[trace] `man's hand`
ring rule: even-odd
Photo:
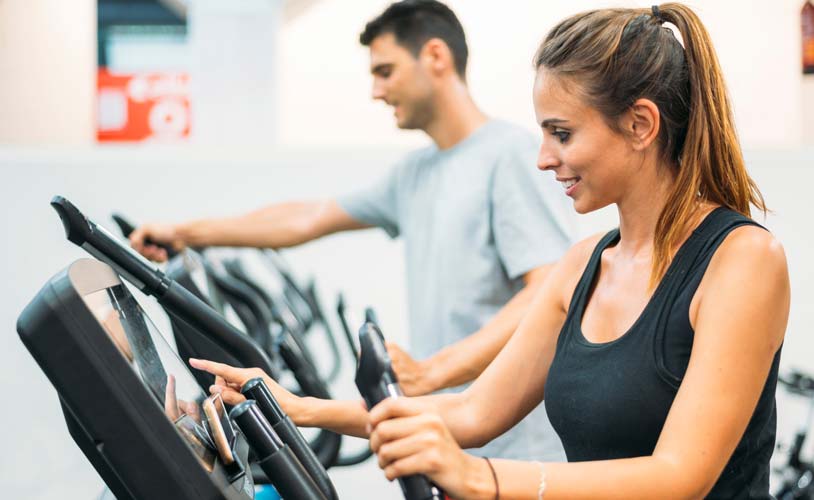
[[[133,248],[147,258],[154,261],[162,262],[167,260],[168,256],[166,250],[150,243],[157,243],[166,245],[176,250],[180,251],[185,247],[185,243],[179,236],[175,226],[167,224],[146,224],[134,230],[129,237],[130,243]]]
[[[390,342],[386,342],[386,347],[401,388],[405,395],[410,396],[418,396],[428,394],[437,389],[431,375],[431,370],[426,361],[422,362],[414,360],[408,353],[395,344]]]

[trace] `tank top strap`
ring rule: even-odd
[[[744,225],[753,225],[762,226],[746,216],[725,207],[718,207],[708,214],[677,252],[670,267],[670,272],[665,275],[661,287],[665,289],[661,295],[660,300],[671,303],[678,291],[685,285],[687,280],[697,269],[709,255],[710,251],[714,251],[731,231],[737,227]]]
[[[667,369],[664,350],[665,336],[668,329],[667,324],[674,310],[689,318],[690,301],[678,300],[679,295],[693,297],[695,290],[686,290],[698,273],[704,273],[713,253],[733,229],[745,225],[763,226],[743,215],[725,207],[718,207],[708,214],[676,253],[668,271],[660,284],[658,297],[653,297],[659,304],[655,304],[654,353],[656,364],[661,375],[669,383],[677,388],[682,380]],[[695,288],[701,281],[696,280]]]
[[[707,256],[719,246],[730,232],[736,228],[745,225],[753,225],[761,228],[767,230],[765,227],[751,219],[733,210],[723,207],[717,207],[708,217],[709,223],[696,229],[699,234],[699,243],[702,244],[700,251],[696,255],[693,263],[695,266],[700,265]]]
[[[619,229],[617,228],[610,231],[603,236],[596,245],[588,262],[578,282],[572,295],[566,319],[558,339],[558,348],[565,337],[569,336],[572,329],[571,325],[574,316],[581,307],[584,307],[584,303],[589,292],[600,264],[602,252],[609,246],[618,242],[620,235]]]
[[[584,300],[592,285],[596,274],[600,265],[602,252],[610,245],[615,244],[619,241],[620,233],[618,228],[610,231],[603,236],[595,247],[579,281],[574,291],[569,307],[569,317],[575,310],[575,306],[577,306]]]

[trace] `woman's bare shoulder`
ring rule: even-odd
[[[713,272],[717,269],[724,269],[730,267],[742,268],[742,272],[751,273],[758,279],[765,272],[781,272],[786,270],[786,259],[784,247],[777,238],[770,232],[760,227],[752,225],[745,225],[736,228],[729,233],[721,244],[710,264],[710,268]],[[749,266],[743,267],[747,262]]]

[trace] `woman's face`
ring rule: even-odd
[[[579,213],[587,213],[617,202],[621,199],[639,169],[634,167],[636,153],[627,139],[621,134],[611,129],[597,110],[585,105],[573,83],[568,80],[554,76],[543,67],[538,72],[534,83],[533,98],[537,122],[542,128],[543,138],[538,158],[538,169],[551,170],[562,184],[567,196],[573,197],[575,210]]]

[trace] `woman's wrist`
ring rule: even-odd
[[[361,401],[323,399],[312,397],[296,397],[290,402],[291,410],[289,414],[296,425],[303,427],[313,427],[327,429],[339,433],[358,437],[367,438],[368,434],[366,428],[369,422],[367,413]]]
[[[319,407],[325,400],[309,396],[303,397],[297,396],[293,396],[289,403],[290,409],[285,410],[293,422],[300,427],[325,427],[324,423],[319,420],[322,414]]]
[[[495,500],[498,486],[489,463],[482,457],[478,457],[464,453],[465,459],[464,463],[463,492],[462,498],[482,500]]]

